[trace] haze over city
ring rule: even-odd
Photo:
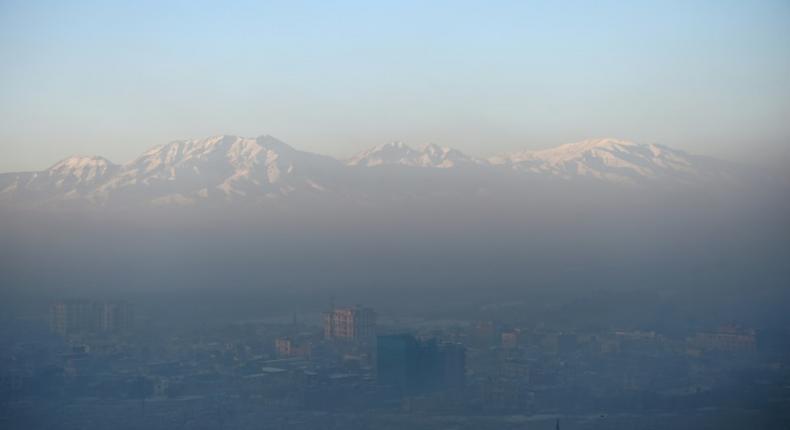
[[[0,1],[0,153],[0,429],[609,429],[786,428],[790,418],[790,127],[790,6],[784,1],[732,2],[275,2],[98,2]]]

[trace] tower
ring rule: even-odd
[[[376,313],[371,309],[357,305],[353,307],[335,309],[334,307],[324,315],[324,334],[326,339],[334,339],[352,341],[364,341],[371,340],[375,333]]]

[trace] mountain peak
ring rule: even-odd
[[[575,177],[585,177],[614,182],[632,184],[655,180],[678,180],[682,182],[696,181],[701,175],[696,169],[694,157],[682,151],[674,150],[661,145],[637,143],[631,141],[609,138],[584,140],[580,142],[565,144],[550,149],[519,151],[490,158],[489,162],[493,165],[508,166],[514,170],[540,174],[548,174],[567,179]]]
[[[481,162],[457,150],[432,143],[419,146],[415,149],[401,142],[391,142],[382,144],[361,152],[347,161],[346,165],[370,167],[385,165],[398,165],[410,167],[450,168],[462,164],[477,164]]]
[[[297,152],[294,148],[269,135],[262,135],[255,138],[248,138],[231,135],[217,135],[211,137],[200,139],[178,140],[152,148],[128,165],[148,171],[166,166],[172,166],[185,163],[192,163],[198,160],[217,159],[231,159],[242,163],[245,158],[249,162],[262,152],[287,153]]]
[[[724,163],[654,144],[645,144],[610,138],[593,139],[561,145],[551,149],[520,151],[480,160],[452,148],[430,143],[414,147],[398,141],[381,144],[361,152],[343,163],[330,157],[297,150],[269,135],[248,138],[230,135],[218,135],[202,139],[178,140],[152,148],[130,163],[118,167],[105,158],[94,156],[73,156],[60,161],[44,171],[0,174],[0,200],[34,202],[79,201],[94,204],[151,204],[159,202],[194,203],[201,201],[223,202],[232,200],[256,202],[288,196],[333,193],[337,196],[366,198],[388,192],[419,195],[422,189],[398,189],[411,181],[394,181],[391,189],[378,183],[369,183],[361,169],[390,166],[399,168],[377,170],[375,177],[397,179],[419,173],[400,168],[423,169],[457,169],[464,172],[474,171],[477,178],[499,171],[510,171],[518,174],[501,177],[510,179],[543,177],[561,180],[591,180],[628,185],[667,184],[714,184],[736,182],[738,177]],[[449,179],[469,176],[431,172],[429,176]],[[360,168],[344,170],[346,165]]]
[[[97,156],[87,156],[75,155],[64,159],[56,163],[47,169],[46,172],[50,177],[72,177],[81,181],[94,179],[105,176],[110,173],[114,173],[118,166],[103,157]]]
[[[45,170],[37,172],[28,172],[0,174],[0,199],[11,199],[15,201],[39,204],[50,200],[63,201],[78,199],[91,192],[109,180],[120,170],[120,166],[115,165],[105,158],[98,156],[88,156],[74,155],[61,160]]]
[[[103,166],[109,166],[114,164],[107,159],[100,156],[94,156],[74,155],[65,158],[59,161],[46,170],[49,170],[67,168],[80,167]]]
[[[248,138],[230,135],[218,135],[202,139],[180,140],[153,148],[122,168],[119,174],[100,188],[97,193],[103,199],[110,199],[118,195],[141,196],[150,201],[165,202],[194,203],[199,200],[212,199],[224,200],[247,197],[253,200],[266,196],[273,197],[302,192],[312,192],[324,189],[324,172],[343,166],[339,161],[325,156],[299,151],[269,135]]]
[[[586,139],[578,142],[565,144],[571,146],[576,146],[588,148],[603,147],[609,148],[619,146],[628,147],[641,145],[640,144],[629,140],[620,139],[618,138],[606,137],[604,138],[598,138]]]

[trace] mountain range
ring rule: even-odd
[[[562,183],[591,183],[614,187],[688,186],[737,183],[743,179],[739,169],[728,163],[655,144],[644,144],[614,139],[594,139],[536,151],[521,151],[482,158],[472,157],[458,150],[433,144],[415,147],[398,142],[376,146],[345,160],[298,150],[269,135],[250,138],[223,135],[193,140],[181,140],[154,147],[127,164],[117,165],[99,156],[75,156],[67,158],[42,171],[0,174],[0,205],[29,207],[68,206],[129,206],[214,204],[233,201],[254,203],[281,200],[288,198],[326,196],[361,200],[422,195],[450,190],[454,193],[477,193],[504,184],[515,186],[543,181]]]

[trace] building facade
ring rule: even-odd
[[[126,331],[131,328],[133,321],[133,310],[129,304],[120,302],[64,301],[55,303],[50,307],[50,321],[52,330],[62,335],[82,333],[88,334],[107,333],[118,333]]]
[[[377,382],[382,385],[396,387],[406,394],[411,394],[464,387],[465,383],[466,351],[462,345],[451,343],[440,343],[433,339],[427,340],[418,340],[414,336],[406,334],[377,336],[376,362]]]
[[[334,339],[352,341],[367,341],[372,339],[375,335],[376,313],[372,309],[360,306],[354,306],[356,307],[332,309],[324,315],[324,337],[327,339]]]

